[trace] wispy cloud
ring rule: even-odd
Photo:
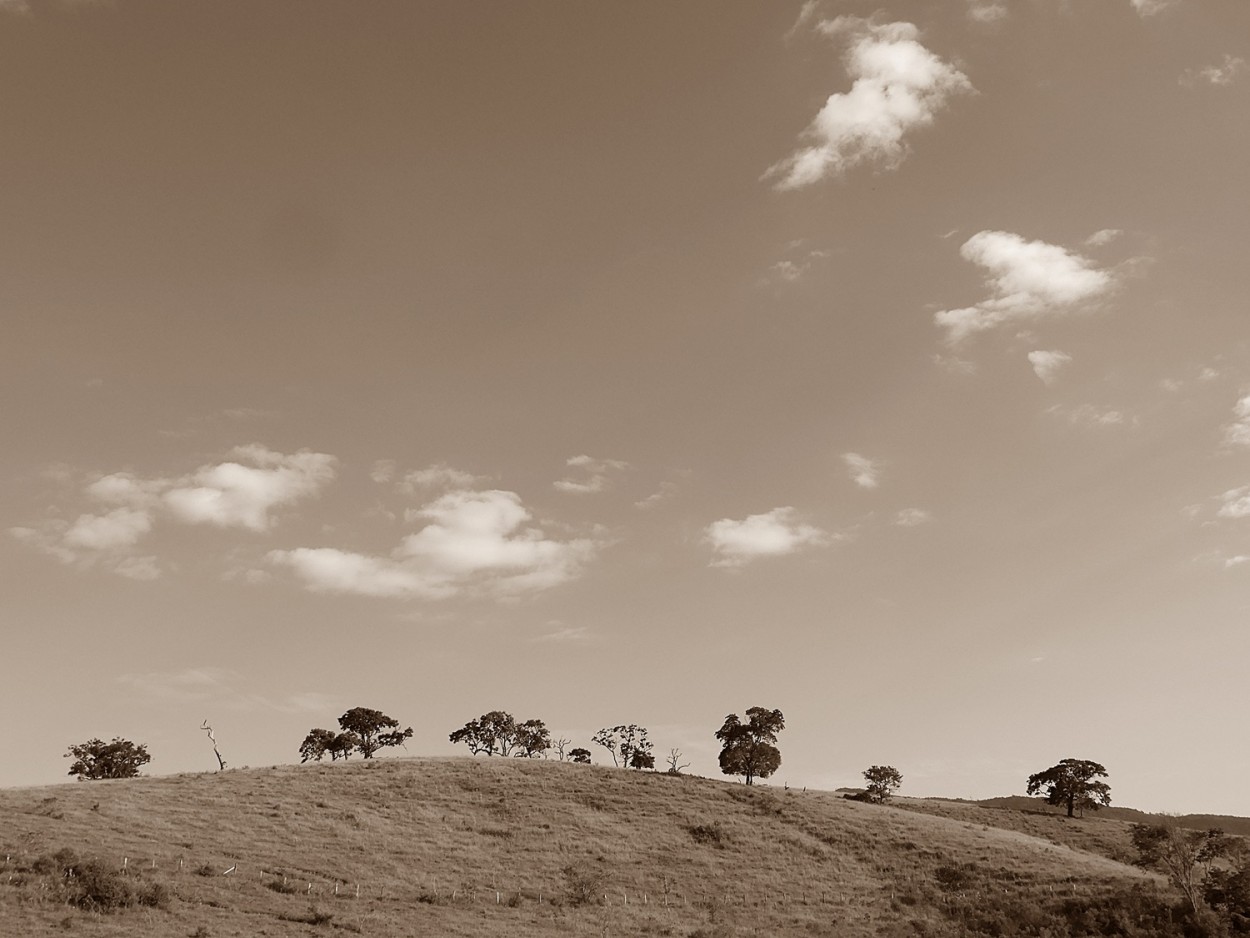
[[[1048,408],[1048,412],[1060,416],[1074,425],[1089,428],[1102,428],[1120,426],[1128,422],[1124,414],[1118,410],[1097,407],[1091,404],[1085,403],[1079,405],[1068,407],[1057,405]]]
[[[0,13],[7,13],[15,15],[28,15],[32,11],[28,0],[0,0]]]
[[[400,492],[410,495],[425,492],[444,490],[462,490],[471,488],[482,482],[485,478],[469,472],[455,468],[444,463],[438,463],[425,468],[407,473],[398,485]]]
[[[1111,243],[1123,235],[1123,231],[1120,229],[1107,228],[1098,230],[1085,239],[1084,244],[1089,247],[1101,247]]]
[[[1004,19],[1009,13],[1005,0],[967,0],[967,16],[975,22],[984,23],[992,23]]]
[[[589,628],[583,625],[569,626],[559,622],[552,622],[548,624],[550,630],[534,637],[533,641],[540,642],[565,644],[570,643],[584,643],[591,639],[592,635]]]
[[[577,577],[599,546],[591,539],[555,540],[528,524],[533,517],[514,492],[457,490],[444,494],[411,514],[426,523],[419,531],[404,538],[388,556],[376,556],[328,547],[306,547],[272,551],[266,556],[271,564],[291,569],[311,591],[390,597],[442,599],[466,593],[512,596],[545,590]]]
[[[1245,486],[1226,491],[1220,496],[1221,506],[1217,513],[1221,517],[1235,519],[1250,517],[1250,486]]]
[[[760,558],[782,556],[807,548],[825,545],[833,539],[827,532],[799,520],[794,508],[786,506],[739,520],[727,518],[714,522],[705,529],[705,542],[711,545],[715,556],[710,565],[720,567],[738,567]]]
[[[118,682],[151,699],[169,704],[189,704],[198,703],[213,707],[237,710],[268,709],[286,713],[303,713],[333,710],[334,699],[320,692],[301,692],[276,699],[246,691],[243,675],[234,670],[212,666],[205,666],[177,670],[124,674],[117,677]]]
[[[1231,85],[1247,71],[1246,59],[1229,54],[1225,54],[1221,63],[1197,69],[1188,69],[1180,76],[1179,83],[1186,87],[1193,87],[1204,84],[1220,87]]]
[[[628,470],[631,466],[625,461],[610,459],[598,459],[585,455],[578,455],[568,459],[565,464],[576,471],[552,484],[556,489],[563,492],[575,494],[592,494],[604,491],[610,484],[609,474]]]
[[[841,458],[846,466],[851,479],[860,487],[871,489],[879,486],[880,465],[875,461],[858,453],[849,452],[842,454]]]
[[[1116,282],[1111,272],[1098,269],[1086,258],[1058,246],[1041,241],[1029,241],[1016,234],[1003,231],[986,230],[973,235],[959,250],[964,258],[985,270],[985,283],[990,295],[974,306],[940,311],[934,315],[936,324],[946,330],[947,343],[955,345],[978,333],[1006,324],[1017,323],[1068,312],[1087,306],[1109,293]]]
[[[908,508],[899,511],[895,516],[893,522],[896,526],[905,527],[913,527],[928,523],[932,520],[932,516],[930,512],[924,509],[912,508]]]
[[[656,491],[644,498],[634,503],[634,507],[643,510],[647,510],[676,496],[680,488],[676,483],[669,481],[662,481]]]
[[[973,90],[966,76],[918,42],[919,30],[910,22],[879,23],[853,16],[841,16],[815,24],[818,31],[846,46],[844,65],[853,85],[849,91],[833,93],[801,136],[805,145],[769,168],[762,176],[780,190],[798,189],[831,177],[838,177],[860,164],[871,164],[889,169],[897,167],[909,153],[905,138],[912,131],[931,125],[953,96]],[[813,11],[805,6],[799,24],[812,20]]]
[[[1172,6],[1178,0],[1130,0],[1131,4],[1138,14],[1144,17],[1157,14]]]
[[[1055,382],[1062,371],[1072,360],[1071,356],[1064,352],[1057,350],[1035,350],[1028,353],[1028,359],[1036,375],[1047,385],[1051,385]]]
[[[1245,394],[1234,405],[1234,419],[1224,426],[1224,444],[1233,447],[1250,447],[1250,394]]]

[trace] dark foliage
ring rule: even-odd
[[[1106,769],[1096,762],[1067,758],[1054,766],[1030,776],[1027,781],[1027,794],[1034,795],[1044,791],[1048,804],[1066,807],[1068,817],[1074,817],[1077,808],[1083,812],[1085,808],[1096,810],[1111,803],[1109,784],[1097,779],[1108,777]]]
[[[781,765],[781,754],[776,745],[777,735],[785,726],[784,717],[780,710],[770,710],[760,707],[753,707],[746,710],[747,722],[743,722],[736,714],[729,714],[715,736],[723,745],[718,759],[723,774],[744,776],[746,785],[751,785],[755,778],[769,778]]]
[[[81,780],[116,779],[138,777],[140,767],[151,761],[145,745],[140,745],[116,736],[111,742],[106,743],[97,738],[78,745],[70,746],[65,758],[75,758],[67,774],[79,776]]]

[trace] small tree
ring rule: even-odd
[[[719,760],[723,775],[744,775],[746,785],[752,785],[754,778],[766,778],[772,775],[781,764],[781,754],[775,745],[778,733],[785,728],[784,717],[780,710],[769,710],[759,707],[752,707],[745,712],[749,720],[744,724],[736,714],[729,714],[715,736],[722,744]]]
[[[867,783],[866,790],[867,799],[874,803],[885,803],[902,784],[902,774],[895,767],[874,765],[862,773]]]
[[[531,719],[517,726],[515,737],[517,748],[516,757],[521,758],[533,758],[541,756],[545,758],[545,754],[552,746],[550,733],[542,720]]]
[[[205,719],[202,724],[201,729],[205,730],[213,748],[215,757],[219,764],[219,771],[224,771],[227,765],[219,750],[213,729]]]
[[[516,745],[518,725],[511,714],[501,711],[491,711],[467,723],[460,729],[449,734],[449,740],[454,744],[465,743],[473,754],[501,755],[508,756]]]
[[[336,738],[336,734],[330,730],[322,728],[313,728],[306,736],[299,748],[301,756],[301,764],[310,761],[320,761],[327,752],[331,752],[331,747]]]
[[[1210,873],[1211,862],[1228,854],[1231,846],[1230,838],[1217,828],[1206,831],[1189,830],[1166,824],[1134,824],[1132,828],[1132,842],[1139,855],[1135,862],[1142,867],[1163,870],[1189,903],[1193,911],[1197,912],[1202,891],[1203,874]]]
[[[629,767],[636,770],[654,770],[655,764],[655,759],[652,753],[637,749],[630,754]]]
[[[138,777],[140,767],[150,762],[151,758],[145,746],[116,736],[111,742],[106,743],[97,738],[78,745],[71,745],[64,757],[75,759],[67,774],[83,780],[117,779]]]
[[[1075,809],[1081,809],[1082,815],[1085,808],[1095,810],[1111,804],[1110,789],[1108,784],[1097,779],[1109,777],[1106,769],[1096,762],[1067,758],[1054,766],[1030,776],[1027,781],[1027,795],[1035,795],[1044,790],[1047,803],[1054,806],[1066,806],[1067,817],[1075,817]]]
[[[411,727],[398,731],[399,722],[376,710],[362,707],[358,707],[347,711],[338,720],[341,730],[346,734],[353,734],[356,738],[354,745],[365,759],[370,759],[380,748],[401,745],[414,734]]]
[[[568,754],[568,760],[573,763],[584,764],[591,764],[591,752],[584,748],[579,747],[571,750]]]
[[[330,754],[333,762],[340,758],[345,761],[349,760],[351,753],[360,745],[360,737],[351,732],[335,734],[327,746],[327,750]]]
[[[668,764],[667,775],[678,776],[682,774],[682,770],[690,766],[688,763],[681,763],[682,753],[678,748],[671,749],[667,760]]]
[[[640,768],[646,760],[642,757],[649,757],[653,745],[647,738],[647,729],[634,724],[616,726],[599,730],[592,738],[592,742],[608,750],[616,766]],[[641,754],[636,762],[635,753]],[[654,766],[654,759],[651,758],[650,766]]]
[[[568,748],[571,744],[572,740],[562,737],[552,741],[552,748],[556,753],[559,761],[565,761],[568,752]]]

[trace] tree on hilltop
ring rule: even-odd
[[[868,800],[874,803],[885,803],[902,784],[902,774],[895,767],[874,765],[862,773],[867,783],[865,794]]]
[[[729,714],[715,736],[723,744],[719,758],[722,774],[744,776],[746,785],[752,785],[754,778],[766,778],[772,775],[781,764],[781,754],[776,746],[777,734],[785,728],[784,717],[780,710],[770,710],[760,707],[751,707],[746,712],[746,724],[735,714]]]
[[[568,761],[580,764],[591,764],[591,752],[585,748],[577,747],[569,751],[568,756]]]
[[[340,759],[347,760],[360,743],[360,737],[354,733],[346,732],[340,734],[328,729],[316,728],[309,732],[300,747],[301,762],[320,761],[328,753],[333,761]]]
[[[517,751],[515,755],[519,758],[528,758],[545,757],[546,752],[552,748],[552,744],[550,731],[546,727],[544,721],[537,719],[532,719],[517,725],[515,736]]]
[[[357,706],[345,712],[338,720],[340,727],[344,734],[352,734],[355,738],[354,747],[366,759],[370,759],[379,748],[403,745],[405,741],[413,735],[413,729],[409,727],[403,730],[398,730],[399,722],[377,710]]]
[[[654,768],[654,758],[651,754],[652,744],[647,738],[647,728],[634,724],[629,724],[600,729],[592,738],[592,742],[608,750],[616,766],[637,769]]]
[[[1074,817],[1077,809],[1095,810],[1111,804],[1110,785],[1097,779],[1109,777],[1106,768],[1093,761],[1068,758],[1047,769],[1029,776],[1026,789],[1028,796],[1036,795],[1044,790],[1047,803],[1054,806],[1066,806],[1067,817]]]
[[[106,743],[97,738],[69,747],[65,757],[75,759],[67,774],[85,780],[118,779],[138,777],[140,767],[151,761],[146,746],[116,736],[111,742]]]

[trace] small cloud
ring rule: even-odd
[[[1224,427],[1224,445],[1232,447],[1250,447],[1250,394],[1246,394],[1239,399],[1234,406],[1234,419]]]
[[[895,516],[893,523],[897,526],[904,527],[913,527],[928,523],[932,520],[932,516],[930,512],[924,509],[912,508],[908,508],[899,511]]]
[[[1225,558],[1224,563],[1224,568],[1229,569],[1245,563],[1250,562],[1250,555],[1239,554]]]
[[[150,555],[126,557],[117,562],[113,569],[116,574],[135,580],[146,581],[157,579],[161,576],[161,570],[156,557]]]
[[[1250,485],[1226,491],[1220,497],[1222,504],[1217,513],[1220,517],[1235,519],[1250,517]]]
[[[904,138],[913,131],[930,125],[954,96],[974,90],[966,76],[921,44],[917,27],[909,22],[879,23],[853,16],[841,16],[815,24],[817,31],[847,46],[843,61],[852,85],[849,91],[833,93],[802,135],[805,145],[769,168],[762,176],[780,190],[795,190],[831,177],[839,177],[860,164],[875,164],[892,170],[904,160],[909,150]],[[815,11],[805,6],[795,29],[812,20]]]
[[[395,476],[397,469],[397,464],[395,460],[391,459],[382,459],[374,462],[370,471],[370,477],[372,481],[378,484],[384,484],[390,482]]]
[[[609,473],[625,471],[630,468],[629,463],[620,460],[598,459],[585,455],[573,456],[565,462],[567,466],[578,470],[577,475],[558,480],[552,484],[559,491],[575,494],[593,494],[601,492],[609,487]]]
[[[1198,376],[1198,380],[1204,382],[1208,382],[1216,380],[1220,375],[1219,371],[1211,367],[1204,367]]]
[[[1042,241],[1028,241],[1019,235],[1003,231],[984,230],[974,235],[959,249],[963,258],[986,270],[985,283],[990,296],[971,307],[938,311],[934,318],[937,325],[945,329],[947,343],[953,347],[976,334],[1004,324],[1017,324],[1081,308],[1108,294],[1116,283],[1111,272],[1098,269],[1086,258]]]
[[[661,481],[657,491],[643,499],[634,503],[634,507],[641,510],[648,510],[663,502],[673,498],[679,491],[678,485],[670,481]]]
[[[765,281],[795,283],[802,279],[817,265],[827,260],[830,255],[829,251],[812,249],[802,253],[797,253],[789,258],[784,258],[771,265],[768,276]],[[788,248],[793,251],[804,243],[800,241],[791,243]]]
[[[879,481],[880,468],[877,462],[854,452],[843,453],[841,458],[846,466],[851,479],[860,487],[870,489],[878,487]]]
[[[967,376],[975,374],[977,370],[976,363],[953,355],[937,353],[932,356],[933,363],[944,370],[952,374]]]
[[[32,12],[28,0],[0,0],[0,13],[6,13],[14,15],[28,15]]]
[[[1138,14],[1144,17],[1158,14],[1172,6],[1178,0],[1130,0],[1131,4]]]
[[[535,637],[533,641],[540,642],[563,643],[580,643],[588,641],[591,637],[591,633],[588,627],[583,625],[575,626],[565,626],[558,622],[548,623],[555,628],[550,631]]]
[[[1074,407],[1052,406],[1047,412],[1061,416],[1068,420],[1071,424],[1089,428],[1102,428],[1123,425],[1126,421],[1124,414],[1118,410],[1098,408],[1091,404],[1085,403]]]
[[[972,21],[982,23],[992,23],[1004,19],[1008,14],[1008,9],[1004,0],[967,0],[967,15]]]
[[[1071,356],[1061,351],[1055,350],[1048,351],[1036,350],[1028,353],[1028,359],[1036,375],[1048,386],[1053,384],[1057,379],[1060,373],[1072,360]]]
[[[1246,59],[1229,54],[1225,54],[1222,61],[1219,65],[1210,65],[1200,69],[1188,69],[1181,76],[1179,81],[1182,86],[1191,88],[1201,84],[1223,87],[1233,84],[1246,70],[1247,64]]]
[[[799,521],[793,508],[786,506],[739,520],[726,518],[712,523],[705,530],[704,540],[711,545],[716,556],[710,565],[718,567],[738,567],[759,558],[782,556],[810,547],[822,546],[830,542],[830,535],[818,528]]]
[[[419,491],[452,490],[468,489],[483,481],[482,477],[454,468],[446,464],[442,463],[408,473],[399,484],[399,490],[407,494],[414,494]]]
[[[1091,235],[1085,240],[1084,244],[1089,247],[1099,247],[1104,246],[1119,238],[1124,232],[1120,229],[1116,229],[1108,228],[1097,231]]]
[[[1174,393],[1180,390],[1185,383],[1179,379],[1165,378],[1160,380],[1159,385],[1161,389],[1170,393]]]

